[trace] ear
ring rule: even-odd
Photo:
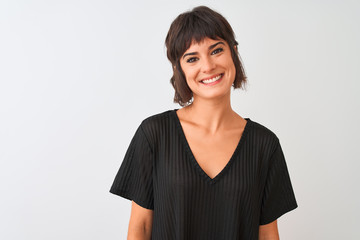
[[[234,45],[235,50],[237,51],[237,45]]]

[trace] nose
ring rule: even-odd
[[[213,70],[214,70],[216,65],[214,61],[211,57],[205,57],[204,59],[203,57],[202,67],[202,71],[205,73],[209,73]]]

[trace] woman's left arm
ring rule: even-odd
[[[279,240],[279,236],[277,224],[277,220],[274,221],[268,224],[262,225],[259,226],[259,240]]]

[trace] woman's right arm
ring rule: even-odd
[[[131,214],[129,223],[127,240],[150,240],[151,238],[152,231],[153,215],[153,210],[151,210],[144,208],[132,201]]]

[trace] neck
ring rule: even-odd
[[[237,114],[232,110],[231,105],[230,98],[230,94],[221,98],[213,99],[196,98],[195,96],[192,104],[184,109],[188,114],[192,118],[190,120],[200,126],[208,130],[210,134],[215,134],[217,131],[226,129],[230,126]]]

